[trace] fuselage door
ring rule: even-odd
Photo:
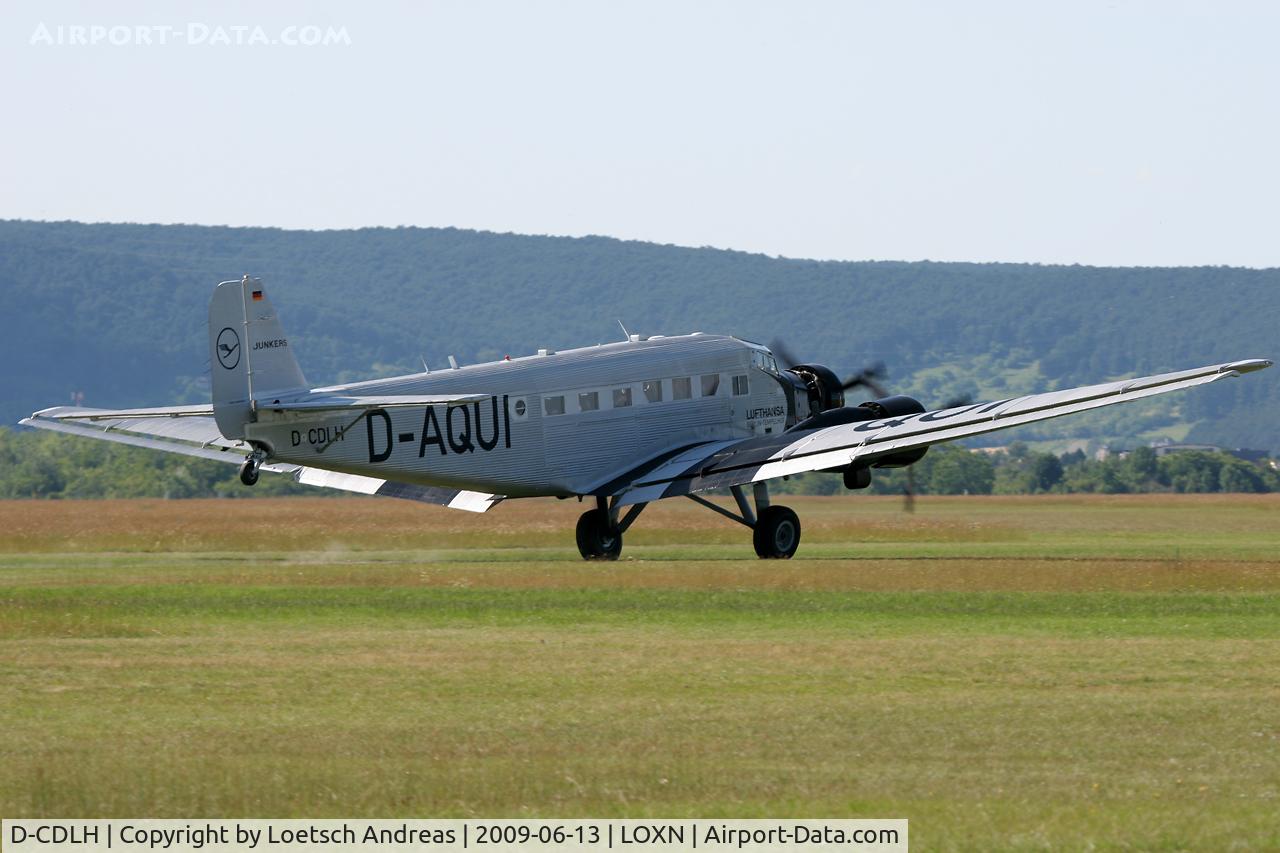
[[[774,358],[767,352],[757,350],[752,352],[752,367],[743,379],[746,384],[741,390],[747,393],[749,400],[747,414],[747,421],[753,434],[757,436],[783,432],[787,425],[787,419],[790,408],[789,395],[783,390],[785,380],[781,379]]]

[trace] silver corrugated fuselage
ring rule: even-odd
[[[783,431],[787,415],[786,396],[778,379],[755,363],[760,348],[729,336],[697,334],[616,343],[336,387],[324,391],[373,395],[483,393],[490,399],[462,405],[376,410],[352,419],[351,414],[294,414],[260,409],[257,422],[247,425],[247,437],[269,445],[273,459],[369,476],[518,496],[586,494],[648,460],[676,449],[701,442],[735,439]],[[563,401],[563,414],[554,413],[556,397]],[[690,396],[680,400],[687,379]]]

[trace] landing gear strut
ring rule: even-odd
[[[763,559],[790,559],[795,553],[800,542],[801,528],[798,517],[787,507],[770,505],[767,482],[754,483],[755,513],[741,486],[732,486],[731,490],[741,514],[736,514],[695,494],[685,495],[690,499],[753,530],[753,545],[758,556]]]
[[[752,529],[754,549],[761,559],[789,559],[795,554],[801,539],[801,527],[797,514],[788,507],[770,505],[767,483],[761,482],[753,485],[754,508],[740,485],[730,487],[740,513],[736,513],[695,494],[685,495],[691,500]],[[606,497],[596,497],[597,507],[580,516],[576,530],[577,544],[582,557],[587,560],[618,560],[622,547],[622,535],[644,508],[645,504],[634,504],[620,520],[616,498],[612,503]]]

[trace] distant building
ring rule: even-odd
[[[1267,451],[1241,448],[1228,448],[1212,445],[1202,444],[1162,442],[1151,444],[1157,456],[1162,457],[1172,453],[1193,451],[1226,453],[1242,460],[1255,464],[1263,464],[1267,462],[1269,455]]]

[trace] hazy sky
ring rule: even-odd
[[[6,1],[0,8],[3,133],[0,137],[0,217],[337,228],[376,225],[450,226],[539,234],[592,234],[812,258],[987,260],[1136,265],[1219,264],[1280,267],[1280,3],[691,2],[209,3],[71,3]],[[326,32],[334,32],[335,45],[291,44]]]

